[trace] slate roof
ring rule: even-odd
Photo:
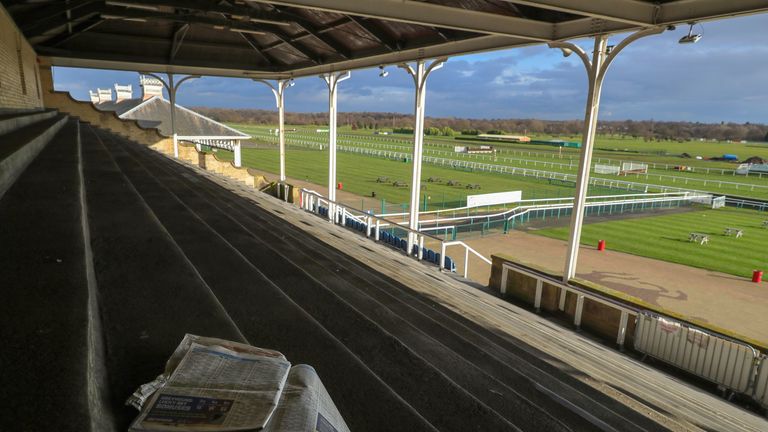
[[[159,96],[155,96],[146,100],[138,99],[130,99],[117,102],[104,102],[95,104],[96,108],[102,111],[115,111],[121,119],[137,120],[142,127],[153,128],[158,128],[161,134],[172,137],[170,102]],[[228,137],[248,139],[250,136],[177,104],[176,109],[176,133],[180,136],[205,136]]]

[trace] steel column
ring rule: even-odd
[[[175,104],[177,90],[187,80],[200,78],[200,75],[188,75],[181,79],[178,83],[174,84],[174,74],[170,73],[167,73],[167,81],[162,79],[157,75],[153,73],[141,72],[141,74],[150,76],[158,80],[165,88],[169,95],[171,122],[171,127],[173,142],[173,149],[175,158],[179,157],[178,143],[175,118],[176,116],[176,102]]]
[[[426,89],[426,82],[429,75],[434,71],[442,67],[447,59],[441,58],[433,61],[428,67],[423,59],[416,62],[416,69],[407,64],[401,64],[397,66],[402,68],[413,78],[415,87],[415,103],[414,112],[415,116],[414,133],[414,144],[412,160],[413,164],[411,188],[411,195],[409,211],[409,228],[418,232],[419,226],[419,204],[423,148]],[[411,254],[416,240],[414,231],[409,231],[407,245],[407,254]]]
[[[337,168],[336,164],[337,148],[337,95],[338,83],[349,78],[352,74],[348,71],[325,74],[320,77],[326,82],[329,92],[329,158],[328,189],[329,207],[329,218],[332,222],[336,210],[334,203],[336,200],[336,180]]]
[[[663,32],[665,27],[660,26],[644,29],[632,34],[619,43],[615,48],[608,46],[608,34],[595,36],[594,49],[591,60],[584,50],[570,42],[553,42],[548,45],[552,48],[560,48],[566,56],[573,53],[577,54],[582,61],[586,69],[588,78],[588,88],[584,122],[584,130],[582,140],[582,148],[577,176],[576,193],[571,217],[569,241],[563,278],[565,283],[575,276],[577,264],[581,233],[585,212],[585,208],[590,176],[591,161],[594,145],[594,137],[596,132],[601,92],[603,81],[608,68],[620,51],[633,41],[643,37]]]
[[[267,85],[274,94],[278,111],[278,125],[279,155],[280,173],[278,189],[278,197],[282,197],[287,200],[285,192],[286,171],[285,166],[285,142],[284,111],[284,95],[286,88],[294,85],[293,79],[288,80],[286,79],[277,80],[275,84],[263,79],[253,79],[253,81]]]

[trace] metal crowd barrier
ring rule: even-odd
[[[691,325],[667,318],[647,311],[638,314],[635,332],[634,346],[637,351],[666,362],[686,371],[738,393],[748,394],[753,381],[755,370],[760,354],[756,349],[744,343],[697,328]]]
[[[764,355],[760,358],[760,362],[756,376],[753,395],[753,399],[759,403],[765,408],[768,409],[768,357]]]

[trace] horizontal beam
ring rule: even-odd
[[[408,0],[297,0],[293,1],[283,0],[250,0],[254,2],[282,5],[387,20],[473,32],[521,38],[537,41],[549,41],[552,33],[552,25],[546,22],[457,8],[435,4]]]
[[[52,49],[40,47],[38,53],[49,60],[52,65],[56,66],[135,71],[136,70],[149,70],[157,72],[168,72],[180,74],[195,74],[211,76],[274,79],[283,79],[292,77],[315,76],[324,73],[366,68],[412,61],[421,58],[433,58],[473,52],[483,52],[518,46],[532,45],[532,41],[499,36],[481,36],[474,38],[425,47],[417,47],[396,52],[390,52],[323,65],[304,64],[291,71],[265,67],[239,67],[235,64],[201,65],[184,64],[185,59],[177,59],[177,64],[169,65],[159,59],[155,62],[149,59],[122,58],[108,58],[102,53],[86,53]]]
[[[635,25],[649,25],[653,24],[659,6],[649,2],[636,0],[503,0],[511,3],[524,5],[539,8],[612,21]]]

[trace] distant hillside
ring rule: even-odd
[[[598,126],[600,133],[645,138],[649,140],[670,140],[711,139],[741,141],[768,141],[768,125],[747,123],[743,124],[730,123],[708,124],[695,122],[662,122],[650,120],[639,121],[625,120],[623,121],[601,121]],[[521,134],[545,134],[557,136],[572,136],[581,133],[582,120],[557,121],[532,119],[475,119],[426,117],[426,128],[433,128],[432,134],[516,133]],[[341,112],[338,118],[339,125],[362,129],[407,129],[412,127],[413,116],[396,113],[366,112]],[[195,110],[218,121],[234,123],[277,124],[277,114],[275,110],[208,108],[195,106]],[[286,113],[286,124],[303,125],[327,125],[327,113],[320,113]]]

